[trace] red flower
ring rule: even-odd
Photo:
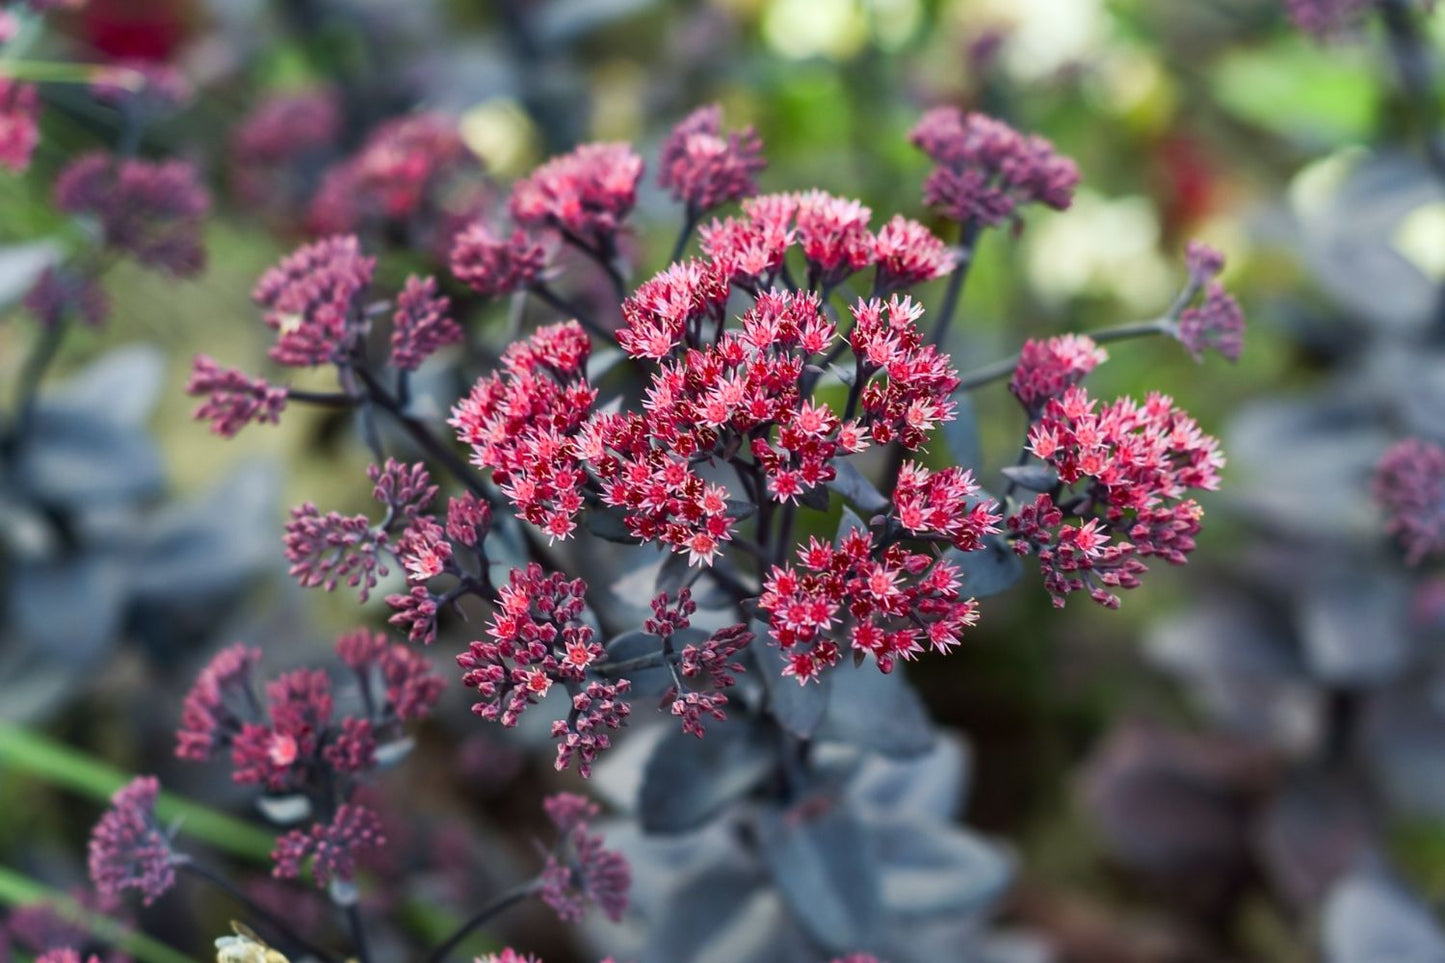
[[[380,818],[371,810],[361,805],[343,804],[329,823],[314,823],[309,831],[293,830],[278,838],[272,857],[274,862],[273,875],[278,878],[299,878],[306,859],[311,859],[312,874],[318,887],[325,889],[334,880],[349,882],[355,877],[358,855],[385,845],[386,840]]]
[[[881,671],[891,672],[898,658],[911,659],[928,647],[944,653],[958,643],[963,629],[977,622],[976,602],[960,597],[958,569],[951,562],[908,551],[896,543],[881,551],[870,532],[854,530],[845,535],[837,547],[813,538],[798,551],[799,566],[774,566],[767,578],[757,607],[769,613],[770,636],[784,651],[788,663],[783,672],[804,684],[840,661],[840,643],[845,642],[859,655],[873,655]]]
[[[904,530],[916,535],[939,535],[948,538],[959,551],[969,552],[981,548],[984,536],[998,532],[997,525],[1003,517],[992,510],[998,507],[990,501],[977,498],[981,491],[968,470],[956,466],[933,472],[916,462],[903,462],[896,483],[892,513]]]
[[[955,257],[946,244],[922,224],[896,214],[877,234],[873,243],[873,259],[877,265],[878,277],[874,288],[881,294],[886,294],[946,275],[956,268]]]
[[[178,732],[177,757],[193,761],[205,761],[218,749],[227,747],[240,728],[245,712],[249,707],[248,696],[251,670],[261,659],[260,649],[238,644],[219,651],[201,672],[183,701],[181,726]],[[238,703],[245,707],[238,712]]]
[[[1017,216],[1018,208],[1035,202],[1061,211],[1069,206],[1080,175],[1074,162],[1056,153],[1051,142],[1037,136],[1024,136],[1001,121],[976,113],[965,114],[954,107],[941,107],[928,111],[914,128],[910,139],[938,164],[924,184],[925,202],[957,222],[994,226]]]
[[[572,439],[590,413],[597,392],[585,383],[583,368],[591,346],[586,334],[575,321],[541,328],[529,341],[511,346],[502,359],[502,371],[478,382],[469,395],[454,407],[450,424],[457,429],[460,440],[472,446],[474,462],[480,467],[492,469],[494,479],[517,508],[518,516],[543,528],[551,538],[567,538],[575,527],[575,516],[582,506],[585,476]]]
[[[1107,360],[1109,354],[1086,336],[1069,334],[1041,341],[1031,339],[1025,342],[1020,354],[1020,360],[1009,386],[1010,390],[1031,415],[1037,415],[1048,400],[1061,396],[1066,389],[1076,385],[1097,366]]]
[[[175,859],[168,836],[158,825],[154,811],[160,785],[155,777],[137,777],[112,796],[110,807],[92,830],[88,851],[89,876],[105,904],[117,903],[123,890],[132,888],[140,890],[145,904],[149,905],[171,888],[175,881]]]
[[[39,138],[38,123],[39,103],[36,85],[0,77],[0,168],[19,174],[27,169]]]
[[[510,201],[511,214],[523,226],[555,228],[595,247],[606,249],[635,203],[637,185],[643,170],[643,161],[624,143],[594,143],[580,146],[570,153],[554,158],[535,170],[530,176],[514,184]]]
[[[206,398],[193,411],[192,417],[198,420],[210,420],[213,433],[230,438],[251,422],[277,424],[288,399],[287,388],[269,385],[264,379],[253,379],[238,369],[223,369],[209,356],[199,355],[194,361],[192,373],[186,387],[187,394]]]
[[[685,203],[693,216],[728,202],[748,197],[756,191],[755,176],[767,165],[761,156],[762,142],[752,127],[721,137],[721,108],[714,104],[697,109],[673,128],[661,149],[658,180],[679,201]]]
[[[1099,604],[1116,608],[1120,600],[1108,589],[1136,587],[1145,567],[1141,557],[1156,556],[1180,565],[1193,548],[1203,510],[1184,495],[1191,489],[1215,490],[1224,461],[1216,443],[1167,397],[1152,393],[1142,407],[1126,397],[1100,410],[1081,387],[1070,387],[1060,397],[1049,400],[1029,434],[1030,451],[1057,471],[1060,484],[1072,493],[1045,494],[1007,520],[1019,553],[1037,553],[1055,606],[1062,606],[1068,593],[1086,589]],[[1064,524],[1064,511],[1079,512],[1082,525]]]
[[[526,288],[539,278],[546,264],[545,248],[519,229],[506,236],[495,234],[483,223],[476,222],[457,234],[450,253],[451,270],[457,278],[485,297],[495,298]]]
[[[177,160],[157,162],[115,158],[103,152],[93,152],[73,160],[58,176],[54,188],[55,205],[67,213],[92,215],[99,221],[106,245],[128,254],[144,265],[159,268],[177,276],[190,276],[203,269],[206,259],[203,234],[204,219],[210,208],[209,198],[192,164]]]
[[[355,346],[362,333],[360,304],[372,279],[376,259],[363,256],[356,236],[341,236],[324,239],[298,249],[261,277],[253,293],[253,299],[266,310],[265,323],[279,334],[269,357],[283,365],[309,367],[341,361]]]
[[[391,364],[400,370],[415,371],[423,361],[442,347],[462,342],[463,331],[448,315],[450,300],[437,294],[436,279],[410,276],[396,300],[391,343]]]

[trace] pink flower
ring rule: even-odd
[[[993,226],[1017,217],[1018,208],[1035,202],[1059,210],[1068,208],[1080,177],[1074,162],[1056,153],[1051,142],[1037,136],[1024,136],[1001,121],[976,113],[965,114],[954,107],[941,107],[928,111],[914,128],[910,139],[937,163],[924,185],[925,202],[956,222]]]
[[[463,340],[463,331],[448,314],[450,300],[437,294],[437,284],[434,278],[420,278],[410,275],[396,300],[391,343],[391,364],[400,370],[413,371],[427,358],[444,346],[459,343]]]
[[[476,160],[460,137],[454,120],[439,113],[421,113],[385,121],[374,129],[354,156],[328,169],[307,213],[307,224],[313,234],[336,234],[369,229],[447,211],[449,189],[480,172]],[[441,250],[445,251],[451,241],[448,233]],[[463,204],[469,209],[473,202],[463,197]]]
[[[546,264],[546,250],[519,228],[505,236],[493,233],[484,223],[476,222],[457,234],[450,253],[450,268],[457,278],[485,297],[494,298],[527,288],[539,278]]]
[[[729,698],[726,690],[735,685],[737,675],[744,671],[744,665],[736,659],[755,637],[744,624],[736,624],[719,630],[701,644],[687,644],[675,662],[681,678],[689,680],[693,687],[673,686],[664,694],[663,702],[680,721],[683,731],[701,738],[706,734],[702,716],[709,716],[720,721],[725,719]],[[654,618],[644,623],[644,631],[663,639],[666,653],[672,651],[671,635],[690,626],[688,616],[695,609],[689,590],[683,588],[674,608],[668,608],[668,597],[664,594],[653,600]],[[700,681],[713,691],[704,691],[695,687]]]
[[[873,242],[873,259],[876,263],[878,275],[874,288],[882,295],[950,274],[956,267],[955,257],[946,244],[919,222],[895,215],[877,234]]]
[[[439,490],[432,480],[424,465],[420,462],[408,464],[389,458],[383,466],[369,465],[368,474],[373,483],[373,498],[380,503],[406,519],[415,519],[425,511]]]
[[[590,413],[597,392],[585,383],[583,368],[591,343],[576,321],[541,328],[528,341],[511,346],[503,357],[501,371],[479,381],[468,396],[454,407],[450,422],[462,442],[471,446],[475,464],[492,470],[495,481],[516,507],[518,516],[546,530],[550,538],[568,538],[576,524],[573,520],[583,504],[582,490],[586,479],[572,439]]]
[[[849,338],[867,383],[860,396],[864,424],[874,440],[885,445],[896,438],[906,449],[916,450],[925,443],[929,434],[940,424],[953,419],[957,405],[950,397],[960,381],[948,357],[931,345],[925,345],[917,324],[923,309],[910,298],[894,295],[886,304],[880,300],[860,301],[851,309],[855,323]],[[875,372],[885,373],[887,379],[873,378]]]
[[[488,633],[490,640],[476,640],[456,661],[464,669],[463,684],[477,689],[481,700],[472,707],[475,714],[510,727],[516,725],[521,713],[557,680],[582,681],[587,666],[567,657],[568,649],[577,645],[590,652],[592,661],[602,657],[601,646],[595,642],[592,628],[579,620],[585,606],[583,581],[567,581],[560,573],[544,574],[540,566],[533,562],[524,570],[512,570],[507,585],[501,588]]]
[[[579,922],[590,905],[597,905],[611,921],[620,922],[627,908],[631,886],[631,871],[626,860],[620,853],[606,849],[602,837],[590,831],[590,821],[599,811],[597,806],[584,798],[571,793],[558,793],[544,799],[544,808],[559,832],[559,841],[541,873],[541,898],[565,922]]]
[[[469,492],[459,497],[449,498],[446,522],[447,535],[454,541],[469,547],[474,547],[481,543],[491,528],[492,514],[490,504]]]
[[[1031,415],[1036,415],[1048,400],[1061,396],[1065,390],[1076,385],[1089,373],[1108,358],[1107,352],[1087,336],[1070,334],[1041,341],[1031,339],[1025,342],[1020,354],[1020,360],[1009,386],[1011,391]]]
[[[377,741],[372,724],[369,720],[357,717],[342,718],[339,731],[335,732],[323,750],[323,758],[334,771],[341,773],[357,773],[370,768],[376,764]]]
[[[949,539],[957,550],[968,552],[981,548],[984,536],[998,532],[997,524],[1002,520],[993,501],[977,498],[981,491],[969,470],[953,467],[932,471],[915,462],[903,462],[899,473],[894,495],[893,516],[905,530],[915,535],[935,534]]]
[[[144,902],[148,906],[173,886],[175,881],[175,858],[168,835],[157,824],[153,808],[160,789],[157,779],[152,776],[135,778],[112,797],[110,807],[92,830],[88,850],[89,876],[105,904],[117,904],[124,889],[139,889]]]
[[[192,418],[210,421],[212,433],[231,438],[249,423],[278,424],[281,412],[285,409],[288,397],[287,388],[269,385],[264,379],[253,379],[238,369],[224,369],[206,355],[199,355],[195,359],[191,376],[186,387],[187,394],[206,398],[193,411]]]
[[[624,143],[593,143],[580,146],[570,153],[552,159],[513,186],[510,202],[511,215],[523,226],[555,228],[597,249],[606,249],[635,203],[637,185],[643,170],[643,161]]]
[[[1167,397],[1152,393],[1142,406],[1126,397],[1100,410],[1081,387],[1070,387],[1058,398],[1050,399],[1029,434],[1030,451],[1057,471],[1060,485],[1075,491],[1079,497],[1044,494],[1007,520],[1018,553],[1037,553],[1055,606],[1062,606],[1067,594],[1085,589],[1099,604],[1116,608],[1120,600],[1108,589],[1136,587],[1145,566],[1141,559],[1152,555],[1180,565],[1192,549],[1202,513],[1197,503],[1184,497],[1190,489],[1215,490],[1224,460],[1217,443]],[[1082,507],[1089,515],[1080,526],[1063,524],[1063,505]]]
[[[624,679],[613,683],[590,681],[572,697],[572,710],[566,718],[553,721],[550,734],[558,741],[555,768],[559,771],[568,769],[575,758],[581,778],[590,778],[592,764],[600,752],[610,748],[611,742],[606,730],[618,730],[624,725],[630,713],[630,706],[625,698],[630,689],[630,682]]]
[[[335,89],[322,87],[293,92],[276,93],[267,97],[240,121],[230,139],[228,178],[236,197],[251,210],[259,210],[288,227],[301,222],[315,185],[316,170],[338,145],[342,131],[341,101]]]
[[[723,276],[735,283],[755,284],[764,287],[771,285],[782,266],[787,249],[795,241],[795,233],[786,220],[782,222],[760,219],[749,215],[739,219],[714,220],[700,229],[701,247]],[[744,202],[745,211],[749,202]]]
[[[269,96],[248,113],[236,127],[231,138],[231,150],[238,174],[248,168],[278,166],[333,145],[340,136],[342,120],[337,93],[325,87],[299,91],[279,93]]]
[[[751,127],[721,137],[721,108],[714,104],[696,110],[674,127],[662,146],[659,163],[659,183],[679,201],[686,204],[692,217],[731,201],[739,200],[756,192],[755,176],[767,165],[761,156],[762,141]]]
[[[381,821],[375,812],[361,805],[343,803],[329,823],[314,823],[309,831],[293,830],[278,838],[272,857],[275,865],[271,874],[278,878],[299,878],[306,860],[311,859],[311,870],[317,886],[324,889],[334,880],[349,882],[355,877],[358,855],[384,846],[386,842]]]
[[[91,215],[99,221],[106,245],[129,254],[144,265],[159,268],[179,277],[196,274],[205,267],[204,219],[210,208],[209,196],[200,183],[194,165],[181,161],[152,162],[129,159],[119,160],[101,151],[75,158],[58,176],[54,188],[55,205],[67,213]]]
[[[615,334],[619,343],[632,357],[659,360],[669,357],[687,338],[689,344],[697,343],[697,329],[705,322],[720,327],[729,291],[728,283],[709,262],[692,260],[673,264],[641,285],[622,303],[623,327]]]
[[[1374,499],[1387,514],[1386,531],[1398,540],[1405,551],[1407,565],[1417,565],[1427,557],[1445,550],[1445,448],[1420,438],[1410,438],[1397,443],[1388,450],[1378,463],[1372,485]]]
[[[757,607],[769,615],[770,635],[783,650],[787,664],[782,673],[805,684],[839,662],[843,641],[860,657],[872,654],[881,671],[890,672],[899,658],[912,660],[927,647],[945,653],[959,642],[962,631],[977,622],[976,601],[960,597],[958,569],[950,562],[911,552],[896,543],[880,551],[871,533],[857,530],[848,533],[837,547],[814,538],[798,550],[799,566],[774,566],[765,581]]]
[[[445,530],[429,517],[417,517],[407,528],[397,542],[395,552],[412,582],[424,583],[449,570],[452,553],[451,543],[445,538]]]
[[[105,321],[110,312],[109,298],[96,276],[82,269],[61,266],[46,268],[27,292],[23,302],[26,309],[44,326],[53,327],[71,318],[76,317],[95,328]]]
[[[872,263],[875,255],[874,240],[868,229],[871,211],[856,200],[837,197],[818,190],[813,190],[796,195],[796,223],[798,238],[808,265],[810,281],[827,289]]]
[[[201,672],[183,701],[181,726],[178,732],[176,756],[192,761],[204,761],[220,749],[226,748],[239,730],[249,705],[248,694],[251,672],[261,659],[261,650],[237,643],[218,652]]]
[[[1185,263],[1192,281],[1201,285],[1217,276],[1223,269],[1225,262],[1224,254],[1211,246],[1201,241],[1193,240],[1186,244]]]
[[[1180,314],[1178,324],[1178,338],[1194,356],[1199,361],[1205,350],[1214,349],[1231,362],[1237,362],[1242,353],[1245,321],[1240,305],[1217,281],[1208,281],[1205,290],[1205,298],[1201,305],[1187,308]]]
[[[389,574],[381,554],[388,543],[385,533],[374,529],[365,515],[344,516],[334,511],[323,514],[310,502],[294,508],[285,529],[284,554],[290,564],[289,573],[304,588],[320,587],[332,592],[340,583],[358,589],[361,600],[365,602],[380,577]]]
[[[365,692],[371,693],[380,688],[382,715],[394,715],[398,720],[405,721],[424,718],[434,707],[445,684],[443,678],[420,653],[404,645],[390,642],[385,634],[360,629],[340,637],[336,644],[337,654],[356,674]]]
[[[480,700],[472,706],[476,715],[514,727],[524,710],[547,694],[555,683],[563,683],[573,692],[571,713],[553,725],[553,736],[559,739],[558,769],[567,767],[574,755],[581,759],[579,769],[585,778],[597,753],[611,744],[604,730],[621,727],[631,709],[619,699],[630,687],[625,680],[612,684],[586,681],[589,668],[606,658],[591,626],[583,622],[585,584],[580,580],[568,581],[558,573],[547,575],[533,562],[524,570],[512,570],[507,584],[501,588],[486,640],[476,640],[457,659],[464,685],[477,690]]]
[[[39,107],[38,92],[35,85],[0,77],[0,167],[14,173],[20,173],[26,170],[39,139],[38,122]]]
[[[330,592],[343,583],[358,590],[363,602],[381,577],[388,574],[384,556],[393,556],[416,578],[427,579],[447,569],[452,547],[444,540],[444,531],[425,510],[438,491],[422,463],[408,465],[389,458],[385,466],[372,466],[367,470],[374,484],[373,497],[388,510],[382,526],[373,526],[366,515],[344,516],[334,512],[323,514],[310,502],[294,508],[284,536],[285,556],[291,563],[290,573],[304,587],[321,587]]]
[[[301,669],[280,675],[265,687],[270,723],[245,722],[232,740],[233,781],[243,784],[262,783],[272,792],[294,791],[304,784],[306,773],[320,756],[323,742],[334,708],[330,682],[324,671]]]
[[[497,953],[477,958],[476,963],[543,963],[542,959],[533,955],[519,952],[508,947]]]
[[[388,606],[396,611],[388,619],[388,623],[405,630],[409,641],[429,644],[436,640],[437,597],[423,586],[413,586],[407,594],[398,593],[387,596],[385,600]]]
[[[325,239],[299,248],[262,276],[253,293],[253,299],[265,309],[265,324],[279,334],[269,356],[282,365],[310,367],[341,361],[354,349],[362,333],[361,302],[372,279],[376,259],[362,256],[356,236],[339,236]]]

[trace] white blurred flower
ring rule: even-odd
[[[1132,196],[1110,199],[1082,189],[1076,194],[1073,206],[1064,214],[1031,222],[1026,236],[1028,240],[1027,261],[1029,277],[1042,299],[1058,304],[1083,294],[1107,294],[1120,300],[1128,309],[1141,312],[1157,310],[1172,294],[1177,282],[1169,262],[1158,250],[1161,228],[1157,211],[1146,197]]]

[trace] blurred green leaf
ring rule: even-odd
[[[109,943],[143,963],[192,963],[193,958],[177,951],[143,934],[127,929],[113,919],[86,909],[70,896],[0,865],[0,904],[23,906],[42,903],[50,905],[63,918],[82,927],[101,941]]]
[[[0,769],[14,770],[103,802],[133,777],[70,747],[15,725],[0,723]],[[194,802],[163,792],[157,803],[157,815],[163,822],[180,821],[180,830],[234,856],[258,862],[269,862],[274,839],[266,831]]]
[[[1318,47],[1294,36],[1269,46],[1231,52],[1220,59],[1211,76],[1212,90],[1224,107],[1246,120],[1281,135],[1309,144],[1329,144],[1366,137],[1375,116],[1377,89],[1368,60],[1336,49],[1324,54]]]

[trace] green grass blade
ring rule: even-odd
[[[0,769],[9,769],[70,790],[103,803],[133,776],[68,746],[10,723],[0,723]],[[157,803],[157,815],[164,824],[179,820],[181,834],[193,837],[233,856],[261,863],[268,862],[275,838],[262,829],[221,812],[163,791]]]
[[[0,865],[0,905],[21,906],[42,903],[50,905],[63,919],[82,927],[100,941],[116,947],[142,963],[196,963],[193,958],[143,934],[129,929],[112,919],[83,907],[74,898]]]

